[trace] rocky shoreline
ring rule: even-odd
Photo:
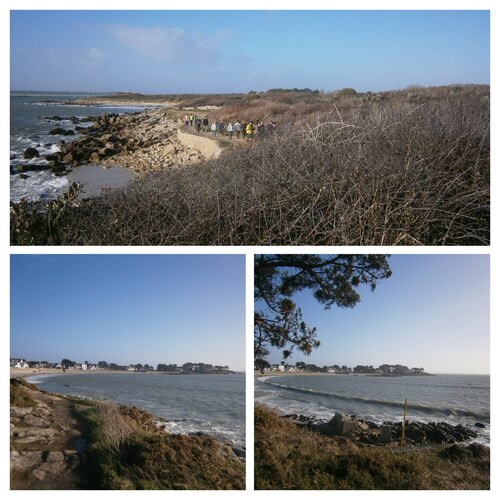
[[[334,436],[344,436],[360,444],[371,445],[387,445],[400,443],[402,434],[402,422],[385,422],[380,425],[372,421],[357,419],[355,415],[345,415],[337,412],[332,419],[328,421],[321,420],[307,415],[295,414],[282,415],[282,418],[292,422],[297,425],[325,435]],[[407,420],[405,424],[404,444],[413,446],[447,444],[456,444],[469,441],[478,438],[479,434],[477,430],[461,425],[452,425],[446,422],[435,422],[427,423]],[[485,424],[479,422],[475,424],[476,429],[484,428]]]
[[[89,164],[100,165],[105,168],[116,166],[130,168],[137,174],[179,168],[198,163],[205,159],[203,147],[197,148],[179,138],[177,122],[169,118],[167,111],[155,109],[123,114],[109,113],[94,117],[71,117],[49,116],[40,118],[56,125],[49,132],[49,136],[70,137],[77,135],[81,136],[69,142],[62,138],[58,144],[60,151],[42,156],[35,146],[24,150],[23,158],[29,160],[41,160],[18,165],[10,169],[12,174],[23,174],[29,171],[51,170],[55,175],[64,175],[70,172],[72,168]],[[62,122],[71,123],[75,128],[64,128]]]

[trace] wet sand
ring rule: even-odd
[[[82,165],[75,169],[67,175],[67,179],[70,184],[74,182],[81,184],[84,186],[79,198],[83,199],[97,196],[111,189],[123,187],[136,177],[135,173],[130,169],[115,166],[107,168],[104,168],[98,165]]]

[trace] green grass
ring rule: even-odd
[[[404,489],[489,489],[489,453],[476,456],[471,452],[457,461],[445,452],[449,447],[415,448],[393,448],[378,446],[359,446],[345,438],[324,436],[303,428],[281,418],[265,409],[258,407],[255,414],[255,489],[302,489],[307,490],[322,489],[347,490]]]

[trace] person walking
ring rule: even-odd
[[[213,123],[212,121],[211,127],[212,137],[216,137],[217,133],[217,126],[215,120]]]
[[[274,133],[276,129],[276,125],[275,125],[274,121],[271,120],[267,126],[268,132],[270,135]]]
[[[247,124],[246,129],[246,135],[247,139],[251,139],[253,137],[254,127],[252,122],[251,121]]]
[[[225,127],[224,122],[221,120],[219,123],[219,132],[222,137],[224,135],[224,131]]]
[[[227,129],[228,134],[230,137],[231,140],[233,138],[234,128],[233,122],[232,121],[228,124]]]
[[[201,118],[199,116],[195,116],[195,126],[198,133],[200,133],[201,127]]]
[[[247,124],[245,120],[243,120],[242,123],[242,129],[241,127],[242,134],[242,138],[244,139],[246,135],[246,130]]]
[[[189,117],[190,126],[193,126],[194,116],[193,114],[190,114]]]
[[[234,124],[234,131],[236,134],[238,138],[240,138],[241,128],[241,124],[237,119],[236,122]]]
[[[204,132],[208,132],[209,128],[209,121],[207,116],[205,114],[205,117],[203,119],[203,130]]]

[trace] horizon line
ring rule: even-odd
[[[10,89],[10,92],[19,92],[42,93],[46,92],[55,94],[60,93],[81,93],[90,94],[94,93],[107,94],[117,94],[121,93],[128,94],[163,95],[211,95],[215,94],[220,95],[243,94],[256,93],[265,93],[271,90],[277,89],[292,90],[297,87],[273,87],[266,90],[234,91],[220,92],[206,92],[196,91],[184,93],[174,92],[147,92],[136,90],[114,90],[110,91],[96,90],[42,90]],[[448,87],[456,85],[465,86],[491,86],[490,82],[486,83],[476,82],[450,82],[450,83],[439,85],[427,85],[418,83],[407,85],[403,87],[390,88],[373,91],[369,90],[365,91],[357,91],[354,87],[355,93],[363,94],[369,92],[393,92],[423,88],[435,88]],[[320,93],[334,93],[349,87],[344,87],[332,90],[318,89],[303,87],[300,91],[308,88],[311,90],[319,90]]]

